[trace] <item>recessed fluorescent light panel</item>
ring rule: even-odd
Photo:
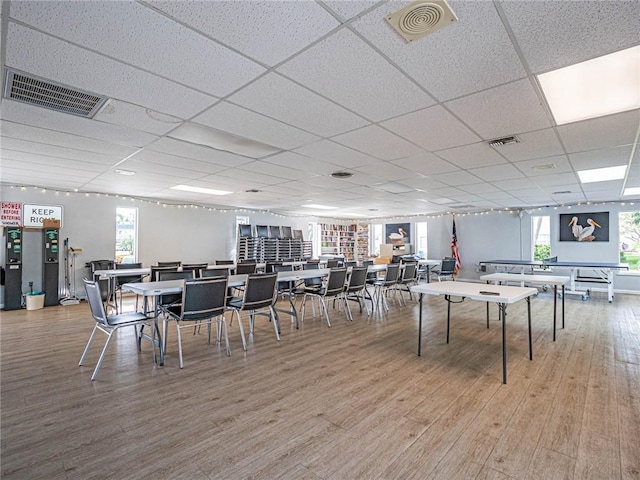
[[[640,108],[640,46],[634,47],[553,71],[537,76],[540,84],[556,122],[559,125]]]
[[[640,187],[633,187],[629,188],[626,188],[624,191],[623,196],[640,195]]]
[[[300,206],[302,206],[302,207],[315,209],[328,210],[335,209],[339,207],[328,206],[316,204],[305,204]]]
[[[623,164],[623,166],[610,167],[586,170],[578,171],[577,173],[580,179],[581,183],[589,183],[624,179],[627,166]]]
[[[227,195],[233,193],[233,192],[205,188],[186,185],[177,185],[169,188],[176,190],[191,192],[198,193],[213,195]]]
[[[195,123],[185,123],[171,132],[168,136],[191,143],[233,153],[251,158],[259,158],[282,151],[281,149],[246,138],[241,137],[219,130]]]

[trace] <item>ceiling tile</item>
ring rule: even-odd
[[[487,145],[489,144],[482,142],[437,152],[439,156],[459,167],[465,169],[481,167],[507,163],[507,161],[492,148]]]
[[[429,175],[455,171],[459,169],[450,163],[441,159],[430,153],[422,153],[417,155],[393,161],[394,164],[416,172],[425,175]]]
[[[368,173],[372,176],[379,179],[392,181],[401,180],[413,177],[416,173],[388,162],[381,162],[370,166],[355,169],[357,172]]]
[[[372,125],[358,130],[337,136],[332,139],[336,142],[362,152],[383,160],[392,160],[422,153],[421,149],[397,136],[383,129],[376,125]]]
[[[634,142],[636,133],[640,125],[640,109],[627,112],[568,124],[556,127],[568,153],[632,144]]]
[[[331,136],[368,125],[368,121],[322,97],[277,74],[272,72],[231,96],[227,100],[286,123],[291,123],[309,132],[325,137]]]
[[[339,166],[340,165],[347,168],[353,168],[378,163],[379,159],[365,154],[334,142],[330,140],[322,140],[296,149],[294,152]]]
[[[603,165],[610,166],[628,165],[634,148],[630,145],[626,146],[578,153],[569,154],[569,159],[573,168],[577,171],[581,170],[601,168]]]
[[[263,143],[285,149],[293,149],[319,140],[317,136],[281,122],[232,104],[221,102],[195,117],[194,121],[210,127],[225,131],[241,137],[248,138]]]
[[[623,49],[638,42],[638,23],[640,16],[637,1],[626,1],[604,2],[599,1],[575,2],[535,0],[537,1],[512,2],[504,1],[500,4],[529,66],[534,73],[540,73],[581,62],[585,60]]]
[[[526,133],[521,133],[517,136],[521,143],[515,143],[494,148],[495,150],[512,162],[537,158],[540,158],[563,154],[563,149],[554,130],[550,128]]]
[[[409,45],[381,19],[386,15],[404,6],[398,2],[391,2],[354,22],[354,28],[361,33],[435,97],[442,101],[525,77],[526,73],[493,4],[489,2],[453,1],[449,4],[458,17],[458,21]],[[458,73],[465,71],[464,76]]]
[[[430,151],[434,151],[476,142],[481,139],[441,106],[435,106],[405,115],[383,122],[382,126]]]
[[[573,168],[565,154],[560,156],[557,156],[545,158],[540,158],[514,163],[515,166],[524,174],[528,177],[532,177],[544,175],[572,172]],[[555,168],[549,169],[541,169],[537,170],[533,168],[547,165],[555,165]]]
[[[268,157],[265,161],[269,163],[306,172],[307,176],[316,175],[329,175],[337,169],[336,165],[332,164],[306,156],[301,155],[294,152],[284,152]]]
[[[18,2],[12,5],[10,16],[32,25],[45,32],[131,65],[136,65],[145,70],[213,95],[222,96],[229,94],[240,85],[245,84],[265,71],[263,67],[235,52],[137,2],[115,2],[105,1],[83,2],[57,2],[40,1],[36,2]]]
[[[24,27],[10,23],[8,39],[6,45],[6,64],[16,69],[73,87],[146,107],[156,111],[184,118],[189,118],[216,101],[214,97],[196,91],[156,75],[141,70]],[[55,57],[55,62],[49,61]]]
[[[210,2],[152,1],[147,3],[188,25],[252,58],[271,66],[275,65],[300,50],[338,26],[338,21],[316,2],[297,2],[294,9],[289,2],[270,1],[266,2],[216,2],[213,9]]]
[[[434,104],[430,97],[378,54],[352,32],[343,29],[307,50],[278,69],[283,74],[372,121],[379,121]]]
[[[339,1],[330,0],[322,2],[330,8],[344,19],[348,20],[360,14],[364,11],[380,3],[379,0],[365,1],[354,0],[346,2],[344,1]]]
[[[550,123],[529,80],[525,79],[514,82],[448,102],[445,105],[464,122],[477,132],[484,139],[492,139],[550,127]]]
[[[47,144],[6,137],[1,137],[0,142],[2,144],[3,160],[12,151],[45,156],[50,159],[55,158],[68,161],[69,165],[74,164],[80,169],[84,166],[88,169],[94,168],[101,169],[114,165],[121,161],[120,157],[110,155],[106,155]]]
[[[97,113],[93,118],[97,121],[123,126],[159,135],[165,134],[172,130],[182,123],[182,119],[128,103],[110,99],[108,105]]]
[[[431,175],[431,178],[437,181],[453,186],[462,186],[472,184],[481,183],[482,181],[480,178],[465,171],[456,171],[458,172],[442,173],[444,174]]]
[[[576,186],[572,190],[576,190],[577,186],[578,188],[577,177],[574,173],[561,173],[559,174],[553,174],[538,176],[532,179],[537,185],[542,186],[549,186],[567,184],[572,184]]]
[[[149,150],[201,161],[229,167],[237,167],[252,162],[253,159],[228,152],[217,150],[207,147],[193,144],[172,138],[164,137],[146,147]]]
[[[476,168],[468,171],[483,180],[491,182],[492,181],[496,181],[508,179],[515,179],[523,177],[522,173],[511,164],[507,164],[503,165],[499,165],[479,168]]]
[[[214,174],[226,170],[229,166],[199,160],[162,153],[148,149],[143,149],[127,159],[127,160],[118,166],[124,169],[129,169],[131,161],[151,164],[162,165],[172,167],[179,165],[179,168],[195,173],[204,174]]]

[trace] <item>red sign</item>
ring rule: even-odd
[[[22,204],[15,202],[1,202],[0,207],[0,225],[4,227],[5,226],[12,226],[17,227],[22,226]]]

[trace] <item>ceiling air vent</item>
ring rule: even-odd
[[[489,146],[494,147],[498,147],[511,144],[520,143],[520,140],[515,136],[510,136],[508,137],[507,137],[491,140],[488,142]]]
[[[17,71],[7,70],[4,93],[4,97],[18,101],[60,112],[67,113],[91,119],[109,99],[92,93],[82,91]]]
[[[434,0],[428,1],[418,0],[393,13],[386,16],[388,22],[408,43],[418,39],[458,20],[458,19],[445,0]]]
[[[341,171],[337,171],[330,174],[331,177],[340,179],[349,178],[353,176],[353,173]]]

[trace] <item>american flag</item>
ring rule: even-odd
[[[457,274],[459,269],[461,266],[461,261],[457,241],[456,225],[455,221],[455,217],[454,215],[453,220],[452,236],[451,247],[452,256],[456,261],[455,270],[455,274]]]

